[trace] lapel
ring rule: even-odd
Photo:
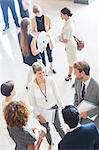
[[[93,79],[91,78],[88,86],[85,94],[85,98],[87,101],[87,99],[92,92],[93,88]]]

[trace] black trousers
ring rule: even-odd
[[[51,64],[52,60],[53,62],[52,51],[49,46],[49,44],[47,44],[46,53],[47,51],[48,60]],[[44,64],[45,67],[46,65],[45,52],[44,50],[41,54],[42,60],[43,65]]]

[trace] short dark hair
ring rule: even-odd
[[[21,128],[26,125],[27,121],[28,121],[29,113],[28,109],[25,104],[26,103],[24,103],[21,101],[12,101],[14,102],[10,102],[9,104],[5,106],[3,111],[5,120],[6,120],[6,122],[9,127],[17,127]]]
[[[76,107],[72,105],[67,105],[67,107],[66,105],[64,109],[62,109],[62,113],[64,121],[70,128],[74,128],[78,125],[79,119],[79,113]]]
[[[73,68],[79,70],[79,72],[80,72],[84,71],[86,75],[89,75],[90,73],[90,68],[89,64],[85,61],[79,61],[75,62],[73,66],[75,67]]]
[[[12,81],[7,81],[4,83],[2,83],[0,90],[1,88],[1,94],[7,97],[10,96],[12,91],[13,91],[14,87],[14,82]]]
[[[71,17],[72,15],[71,10],[66,7],[65,6],[62,10],[61,8],[61,13],[65,15],[67,15]]]

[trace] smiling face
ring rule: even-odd
[[[35,74],[36,79],[39,80],[43,80],[45,75],[45,71],[43,70],[39,71],[38,70]]]

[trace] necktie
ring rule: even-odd
[[[82,101],[84,99],[85,95],[85,83],[83,83],[82,86]]]

